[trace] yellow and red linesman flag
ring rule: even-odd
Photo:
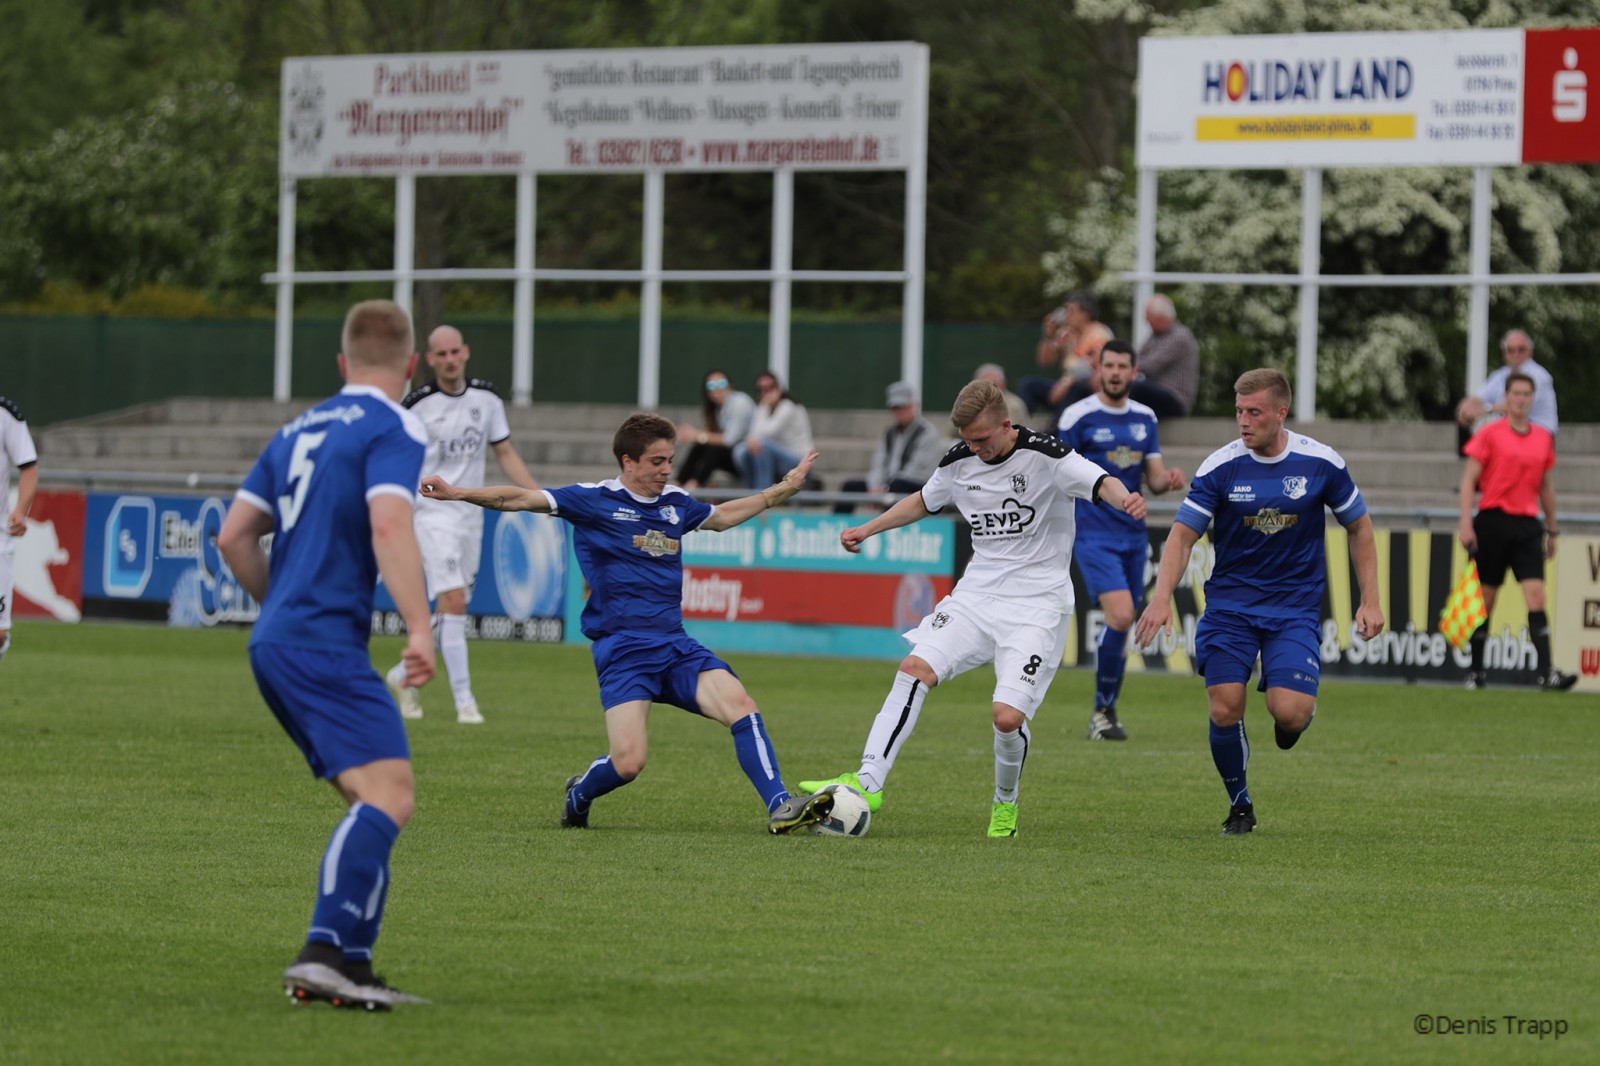
[[[1471,634],[1488,619],[1475,560],[1469,560],[1467,566],[1448,599],[1440,615],[1439,629],[1453,647],[1463,649],[1469,644]]]

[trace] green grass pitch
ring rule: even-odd
[[[1217,836],[1227,805],[1207,750],[1204,695],[1198,679],[1130,677],[1122,704],[1128,744],[1089,744],[1084,738],[1092,676],[1065,671],[1036,722],[1015,841],[985,838],[992,780],[987,671],[963,677],[933,693],[866,839],[772,838],[724,729],[667,707],[653,714],[651,764],[639,781],[597,804],[588,833],[556,828],[562,782],[603,751],[603,726],[585,649],[474,644],[474,682],[487,725],[457,727],[442,679],[424,691],[428,717],[411,724],[420,806],[397,848],[378,970],[437,1004],[376,1017],[289,1004],[278,984],[307,927],[318,860],[340,810],[260,703],[247,667],[244,632],[20,623],[0,687],[0,1063],[876,1063],[1593,1061],[1600,1052],[1600,701],[1585,696],[1329,682],[1314,729],[1292,753],[1277,751],[1259,695],[1251,694],[1251,785],[1262,825],[1246,839]],[[762,709],[788,782],[852,769],[893,664],[731,656]],[[1521,1030],[1541,1020],[1563,1023],[1561,1039]],[[386,667],[400,643],[382,639],[373,650]]]

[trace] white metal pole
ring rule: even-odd
[[[279,222],[277,268],[280,278],[277,284],[277,302],[275,324],[273,399],[281,404],[291,399],[292,345],[293,334],[295,225],[297,197],[295,178],[281,178],[280,184]]]
[[[904,268],[907,274],[904,285],[901,378],[913,386],[920,400],[925,400],[923,337],[925,249],[926,181],[929,63],[929,49],[923,45],[917,47],[913,66],[911,99],[917,110],[906,173]]]
[[[1475,394],[1482,386],[1487,376],[1487,354],[1491,342],[1488,335],[1492,182],[1491,169],[1485,165],[1473,168],[1473,194],[1471,207],[1469,333],[1468,345],[1466,395]]]
[[[1303,423],[1315,420],[1316,400],[1319,286],[1316,279],[1320,271],[1320,221],[1323,173],[1321,168],[1309,168],[1303,171],[1301,249],[1299,283],[1299,312],[1295,391],[1295,419]]]
[[[413,280],[411,274],[415,267],[415,175],[403,172],[396,179],[394,266],[397,275],[394,284],[394,302],[409,312],[412,308],[413,298]]]
[[[781,166],[773,173],[773,202],[771,268],[775,275],[771,283],[769,330],[769,353],[767,365],[782,382],[792,384],[790,361],[792,268],[794,181],[794,170]]]
[[[639,407],[644,410],[655,410],[659,402],[660,360],[661,273],[663,260],[664,200],[664,173],[660,170],[651,170],[644,173],[644,219],[642,271],[640,350],[638,397]]]
[[[517,206],[515,252],[515,265],[518,275],[514,284],[514,313],[512,398],[514,406],[527,406],[531,404],[533,373],[534,282],[531,273],[535,263],[536,201],[536,173],[523,171],[517,175]]]
[[[1145,276],[1136,282],[1131,329],[1137,351],[1148,338],[1151,331],[1143,315],[1143,310],[1155,291],[1154,281],[1148,278],[1155,268],[1158,171],[1152,168],[1141,168],[1137,174],[1136,253],[1136,272]]]

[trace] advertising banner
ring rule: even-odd
[[[900,633],[915,626],[953,586],[956,533],[952,519],[935,517],[869,539],[858,556],[847,553],[839,545],[840,532],[860,522],[860,518],[781,513],[763,515],[729,531],[692,533],[683,540],[685,629],[713,650],[897,659],[909,650]],[[570,565],[566,623],[569,639],[582,643],[579,621],[585,598],[584,583],[574,560]]]
[[[1354,617],[1360,594],[1343,529],[1330,525],[1325,542],[1328,578],[1321,615],[1322,676],[1464,683],[1470,652],[1453,648],[1439,630],[1439,616],[1468,560],[1453,533],[1376,529],[1380,605],[1386,618],[1386,630],[1370,640],[1354,633]],[[1192,651],[1196,626],[1204,607],[1204,583],[1214,568],[1215,554],[1208,538],[1202,537],[1194,548],[1175,594],[1174,633],[1161,635],[1148,649],[1130,649],[1129,670],[1193,673]],[[1536,652],[1528,628],[1527,610],[1518,588],[1508,584],[1495,607],[1484,661],[1491,685],[1533,685],[1537,676]],[[1552,651],[1557,668],[1578,673],[1580,653],[1575,640],[1563,644],[1561,618],[1582,616],[1581,584],[1586,538],[1577,538],[1545,568],[1552,622],[1557,634]],[[1096,636],[1103,617],[1088,598],[1074,566],[1078,616],[1064,659],[1068,664],[1093,665]],[[1155,581],[1167,529],[1152,529],[1145,587],[1147,595]],[[1600,577],[1590,577],[1596,614],[1591,645],[1600,648]],[[1600,541],[1593,549],[1594,572],[1600,575]],[[1591,676],[1588,683],[1600,688],[1600,677]]]
[[[1145,39],[1141,40],[1137,151],[1140,168],[1272,168],[1455,165],[1517,165],[1524,162],[1600,160],[1600,123],[1588,106],[1590,71],[1600,71],[1600,29],[1533,31],[1500,29],[1438,32],[1309,34]]]
[[[532,52],[508,52],[291,58],[283,61],[281,172],[286,177],[363,175],[736,169],[904,169],[918,138],[923,108],[927,47],[911,43],[871,43]]]
[[[221,623],[248,623],[257,618],[259,607],[242,588],[217,551],[216,540],[230,501],[217,498],[98,494],[88,496],[84,541],[83,600],[86,615],[102,617],[166,620],[177,626],[211,626]]]
[[[83,554],[86,500],[83,493],[74,491],[39,490],[36,494],[26,522],[26,535],[13,539],[13,616],[54,618],[61,621],[76,622],[82,617]]]
[[[1577,691],[1600,692],[1600,537],[1562,537],[1559,541],[1555,563],[1561,575],[1560,589],[1551,589],[1550,619],[1553,631],[1553,655],[1558,668],[1578,675]]]

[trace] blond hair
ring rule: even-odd
[[[341,351],[351,366],[403,368],[414,351],[412,323],[409,313],[397,304],[387,300],[371,300],[355,304],[348,312],[342,331]]]
[[[1234,388],[1237,395],[1249,395],[1264,391],[1268,392],[1273,407],[1286,408],[1292,406],[1292,392],[1286,376],[1279,370],[1267,368],[1258,368],[1244,373],[1236,380]]]
[[[994,412],[997,424],[1007,419],[1007,411],[1004,391],[992,381],[976,380],[963,387],[952,408],[950,418],[958,430],[967,428],[986,413]]]

